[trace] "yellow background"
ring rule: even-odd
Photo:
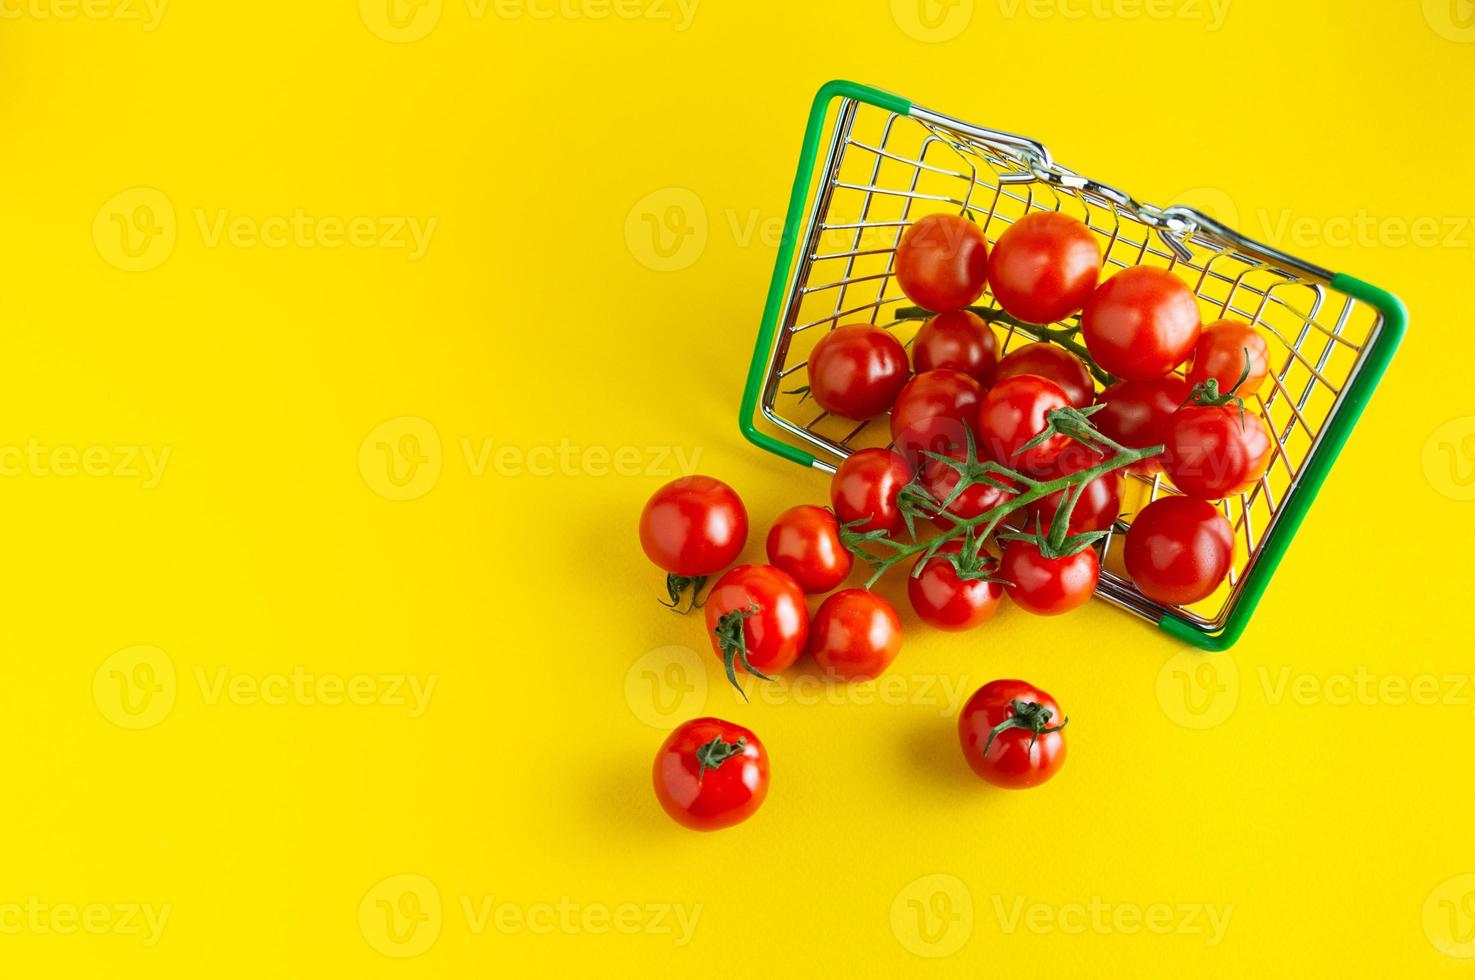
[[[480,976],[570,967],[606,975],[971,973],[1442,976],[1474,971],[1475,902],[1469,630],[1475,419],[1468,289],[1475,251],[1469,95],[1475,88],[1475,33],[1466,1],[1358,5],[1232,0],[1219,23],[1205,1],[771,3],[703,0],[687,20],[670,2],[399,3],[397,27],[380,0],[242,5],[171,0],[156,20],[139,1],[4,0],[0,37],[4,289],[0,291],[0,520],[4,521],[0,967],[7,975]],[[1041,138],[1063,163],[1153,200],[1231,209],[1246,232],[1400,293],[1413,312],[1409,337],[1237,649],[1208,662],[1104,605],[1048,622],[1012,610],[967,638],[911,630],[889,687],[831,693],[795,675],[745,706],[711,669],[701,619],[666,613],[633,532],[640,504],[686,460],[738,487],[753,519],[749,558],[779,509],[825,498],[825,480],[742,442],[734,418],[811,95],[830,76],[871,82],[965,119]],[[649,788],[649,760],[674,722],[707,711],[754,727],[773,756],[773,791],[754,820],[718,836],[684,832],[660,813]],[[1050,785],[1022,794],[989,790],[962,767],[946,694],[1015,675],[1052,691],[1071,715],[1069,763]],[[672,195],[688,204],[670,257],[654,250],[645,215],[667,216]],[[422,256],[395,245],[394,220],[436,221]],[[417,714],[393,681],[435,683]],[[1440,224],[1437,243],[1398,233],[1418,218]],[[371,219],[367,238],[330,248],[356,217]],[[323,703],[364,682],[372,704]],[[169,917],[151,933],[133,904]],[[271,235],[300,212],[303,237]]]

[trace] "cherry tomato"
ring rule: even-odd
[[[903,292],[916,304],[933,313],[942,313],[962,309],[978,299],[986,288],[988,252],[986,239],[981,229],[966,217],[949,214],[933,214],[914,222],[903,235],[895,254],[894,275]]]
[[[666,738],[655,758],[653,772],[654,791],[662,808],[678,823],[693,830],[711,831],[739,824],[756,813],[767,795],[769,780],[769,760],[763,745],[749,728],[709,716],[682,723]]]
[[[916,372],[945,369],[961,371],[985,386],[992,384],[998,356],[998,341],[987,323],[971,311],[958,310],[937,315],[924,322],[913,343],[912,358]]]
[[[1246,399],[1259,390],[1268,374],[1269,350],[1264,337],[1247,323],[1225,318],[1205,326],[1198,341],[1187,374],[1189,385],[1197,385],[1212,377],[1216,379],[1220,393],[1232,392]],[[1245,373],[1247,355],[1250,372],[1241,383],[1240,378]]]
[[[1177,488],[1190,496],[1213,500],[1248,491],[1263,476],[1272,458],[1273,441],[1264,421],[1252,412],[1241,412],[1237,405],[1190,405],[1178,410],[1169,421],[1164,440],[1166,448],[1162,458],[1164,472]]]
[[[1000,566],[1000,577],[1007,582],[1006,591],[1015,604],[1036,615],[1056,615],[1071,611],[1086,603],[1091,597],[1098,583],[1100,571],[1099,557],[1094,549],[1088,548],[1069,556],[1052,558],[1044,556],[1036,542],[1025,540],[1010,540],[1004,546]]]
[[[1092,379],[1084,363],[1068,351],[1052,344],[1040,342],[1024,345],[1006,355],[998,364],[995,375],[995,382],[1018,375],[1034,375],[1052,381],[1061,388],[1072,405],[1078,408],[1086,408],[1092,404],[1096,393]]]
[[[982,392],[979,382],[964,373],[951,370],[936,370],[917,374],[903,387],[891,411],[890,424],[894,447],[914,467],[922,461],[924,452],[944,453],[967,444],[969,434],[976,420]]]
[[[959,732],[963,753],[970,766],[981,778],[996,786],[1013,789],[1037,786],[1052,777],[1062,767],[1066,754],[1066,742],[1062,731],[1068,720],[1050,695],[1021,680],[996,680],[985,685],[971,696],[959,716]]]
[[[850,524],[861,519],[865,522],[855,529],[862,533],[880,529],[894,535],[905,526],[897,501],[900,490],[912,480],[913,470],[902,456],[887,449],[871,448],[855,452],[840,464],[831,480],[831,502],[839,524]]]
[[[916,570],[924,558],[919,558],[907,583],[909,601],[920,618],[933,627],[947,631],[961,631],[975,628],[990,619],[997,610],[1004,591],[1002,583],[976,579],[962,579],[953,563],[943,555],[962,553],[962,541],[954,539],[942,545],[937,554],[926,561],[919,575]],[[991,572],[997,565],[990,559]]]
[[[1090,480],[1085,486],[1075,504],[1068,527],[1071,534],[1106,530],[1113,526],[1120,514],[1123,479],[1122,470],[1114,470]],[[1052,465],[1030,474],[1047,482],[1096,466],[1105,461],[1105,457],[1079,444],[1074,444],[1059,456]],[[1075,489],[1069,488],[1044,496],[1028,506],[1028,513],[1039,522],[1040,527],[1048,530],[1063,498]]]
[[[893,607],[883,598],[865,589],[845,589],[827,598],[816,611],[809,639],[809,648],[817,663],[829,674],[847,680],[870,679],[880,676],[896,658],[902,644],[902,624]]]
[[[1082,336],[1091,355],[1100,368],[1128,380],[1140,380],[1165,375],[1190,355],[1201,333],[1201,320],[1196,298],[1182,280],[1165,269],[1149,266],[1134,266],[1117,273],[1099,287],[1086,304],[1082,314]]]
[[[688,586],[700,591],[702,579],[725,568],[736,560],[745,544],[748,532],[748,520],[744,506],[735,491],[722,481],[706,476],[694,475],[673,480],[656,491],[644,507],[638,526],[642,548],[650,560],[668,573],[667,588],[673,607]]]
[[[1096,288],[1102,266],[1102,252],[1096,237],[1084,223],[1070,216],[1055,212],[1034,212],[1015,222],[998,239],[991,254],[989,266],[989,283],[994,297],[1005,312],[1019,320],[1035,324],[1053,323],[1081,310]]]
[[[1097,403],[1106,406],[1090,418],[1105,436],[1128,448],[1141,449],[1165,443],[1168,421],[1189,398],[1191,388],[1180,376],[1166,375],[1160,378],[1117,382],[1100,393]],[[1155,456],[1131,465],[1128,469],[1133,472],[1152,473],[1161,469],[1161,456]]]
[[[1021,375],[1000,381],[986,393],[980,408],[978,431],[981,450],[994,460],[1015,469],[1030,469],[1048,466],[1072,442],[1066,435],[1054,434],[1039,445],[1022,452],[1021,448],[1045,429],[1047,412],[1069,406],[1069,399],[1055,382],[1033,375]]]
[[[946,514],[951,514],[965,520],[976,517],[1003,503],[1015,494],[1001,489],[984,482],[974,482],[947,505],[944,511],[933,518],[934,523],[945,530],[953,528],[956,524]],[[923,482],[929,493],[939,502],[946,502],[962,478],[957,469],[935,459],[929,459],[923,469]],[[965,460],[967,450],[954,450],[946,455],[961,462]]]
[[[768,534],[766,548],[770,563],[794,578],[806,593],[817,594],[831,591],[844,581],[851,571],[853,558],[841,541],[838,523],[834,514],[825,508],[809,505],[801,505],[789,509],[779,516]]]
[[[1137,514],[1127,533],[1123,556],[1126,568],[1137,588],[1147,597],[1166,604],[1183,605],[1198,601],[1212,594],[1229,573],[1233,555],[1233,531],[1227,519],[1211,503],[1193,498],[1173,495],[1163,497],[1149,504]]]
[[[910,373],[904,347],[890,332],[870,324],[851,324],[836,328],[818,341],[810,354],[808,368],[810,394],[825,411],[850,419],[864,420],[879,416],[890,408]]]
[[[735,675],[738,668],[768,680],[770,672],[779,672],[791,666],[803,651],[808,637],[809,618],[803,590],[790,575],[770,565],[746,564],[731,569],[719,579],[710,592],[705,605],[706,623],[714,650],[724,664],[729,681],[742,692]]]

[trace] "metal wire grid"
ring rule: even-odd
[[[1252,242],[1210,222],[1187,226],[1174,213],[1139,204],[1112,188],[1085,180],[1025,150],[1015,136],[953,127],[941,117],[900,116],[846,99],[840,104],[766,379],[761,408],[770,422],[838,461],[864,446],[889,444],[889,426],[884,418],[861,423],[830,416],[787,390],[802,385],[808,350],[827,327],[864,320],[896,331],[909,347],[920,321],[880,322],[884,311],[910,303],[895,284],[891,266],[900,237],[915,218],[934,211],[971,212],[992,244],[1007,225],[1032,210],[1069,210],[1101,236],[1107,274],[1132,265],[1152,263],[1179,273],[1205,303],[1205,319],[1232,316],[1256,326],[1270,341],[1272,368],[1268,395],[1263,387],[1250,404],[1270,425],[1276,441],[1271,468],[1253,489],[1221,504],[1239,542],[1228,582],[1212,597],[1176,612],[1211,629],[1223,624],[1281,507],[1360,364],[1380,320],[1369,307],[1325,289],[1330,274]],[[1140,594],[1121,570],[1119,553],[1129,516],[1103,541],[1103,572],[1099,595],[1154,620],[1168,610]],[[1159,477],[1131,475],[1123,506],[1128,516],[1151,499],[1176,491]],[[996,329],[1004,352],[1036,339],[1009,325]],[[835,466],[822,459],[815,465],[832,472]]]

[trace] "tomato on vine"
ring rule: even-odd
[[[1174,413],[1188,401],[1191,389],[1187,382],[1177,375],[1166,375],[1161,377],[1135,381],[1120,381],[1106,388],[1096,399],[1103,408],[1090,419],[1104,436],[1128,448],[1141,449],[1165,443],[1167,426]],[[1150,473],[1162,470],[1160,457],[1152,456],[1133,464],[1128,469],[1133,472]]]
[[[769,758],[759,738],[748,728],[713,717],[703,717],[681,724],[666,738],[655,757],[652,774],[655,793],[662,808],[677,823],[694,830],[711,831],[739,824],[754,814],[767,796],[769,781]]]
[[[834,512],[842,525],[857,525],[855,529],[863,533],[879,529],[891,535],[897,533],[905,526],[905,516],[898,497],[913,477],[913,469],[901,455],[886,449],[870,448],[855,452],[840,464],[831,480],[831,500]]]
[[[959,371],[940,369],[917,374],[903,387],[891,411],[890,426],[895,450],[914,466],[924,459],[923,452],[944,453],[965,445],[970,438],[982,396],[981,387],[975,379]]]
[[[705,605],[706,622],[714,651],[723,662],[728,680],[746,698],[735,672],[739,669],[770,681],[770,672],[779,672],[791,666],[805,649],[810,623],[803,589],[790,575],[770,565],[746,564],[735,567],[722,576],[712,588]]]
[[[1070,443],[1069,436],[1057,433],[1051,434],[1035,445],[1030,444],[1046,431],[1047,413],[1070,405],[1067,395],[1052,381],[1033,375],[1021,375],[999,381],[985,395],[981,404],[977,428],[981,448],[992,459],[1007,466],[1026,469],[1048,466]]]
[[[1166,427],[1162,463],[1164,471],[1177,488],[1190,496],[1213,500],[1248,491],[1259,481],[1268,468],[1274,449],[1274,440],[1265,422],[1256,414],[1246,411],[1243,400],[1231,391],[1220,395],[1217,380],[1211,379],[1193,388],[1189,403],[1173,414]]]
[[[1054,548],[1044,538],[1010,537],[1004,544],[998,576],[1007,583],[1006,590],[1014,604],[1036,615],[1059,615],[1078,608],[1090,600],[1099,581],[1100,569],[1099,557],[1092,547],[1084,547],[1073,551]]]
[[[642,548],[649,559],[668,573],[667,590],[672,609],[678,606],[682,595],[690,588],[693,605],[708,577],[736,561],[745,544],[748,532],[748,518],[741,499],[730,486],[712,477],[694,475],[677,479],[659,488],[648,501],[641,514],[639,532]]]
[[[1068,522],[1068,533],[1075,534],[1108,530],[1113,526],[1120,515],[1124,478],[1121,471],[1110,471],[1087,481],[1079,492]],[[1030,474],[1046,482],[1094,467],[1105,461],[1105,456],[1077,443],[1069,447],[1049,466]],[[1040,527],[1048,530],[1063,500],[1074,492],[1073,488],[1053,492],[1039,499],[1029,506],[1028,512],[1038,523]]]
[[[983,686],[969,698],[959,717],[959,735],[965,759],[977,775],[993,785],[1013,789],[1034,787],[1048,780],[1059,771],[1067,754],[1063,731],[1068,721],[1053,697],[1036,687],[1020,680],[995,680]]]
[[[961,631],[976,628],[989,620],[997,610],[1004,592],[1004,584],[991,577],[997,573],[997,562],[986,554],[981,554],[976,568],[965,568],[964,541],[952,540],[942,545],[933,557],[919,556],[907,583],[909,601],[920,619],[934,627],[946,631]]]

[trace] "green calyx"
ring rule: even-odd
[[[1237,393],[1248,378],[1251,368],[1251,358],[1248,348],[1244,348],[1244,367],[1238,381],[1225,392],[1220,392],[1218,378],[1210,377],[1194,386],[1191,390],[1188,399],[1185,403],[1201,406],[1224,406],[1232,403],[1238,406],[1242,428],[1246,423],[1244,399]]]
[[[737,691],[748,701],[747,695],[736,678],[736,667],[739,663],[748,672],[764,680],[774,679],[757,670],[748,662],[744,626],[745,621],[760,612],[760,606],[753,604],[744,609],[733,610],[720,617],[713,632],[718,639],[727,678]]]
[[[665,582],[670,602],[662,601],[662,605],[684,614],[701,607],[702,603],[698,598],[708,579],[707,575],[691,577],[672,575],[668,575]],[[690,601],[685,609],[680,608],[682,598],[688,589],[691,590]]]
[[[716,770],[729,759],[742,754],[746,746],[746,740],[744,736],[731,743],[725,742],[720,735],[698,747],[695,754],[699,766],[698,773],[698,785],[700,786],[706,770]]]
[[[1003,732],[1012,729],[1022,729],[1030,732],[1031,736],[1028,751],[1032,752],[1040,735],[1061,731],[1068,723],[1068,718],[1063,718],[1059,725],[1051,727],[1049,723],[1053,715],[1052,711],[1037,703],[1017,699],[1012,701],[1010,706],[1013,714],[992,728],[981,754],[986,757],[995,739]]]

